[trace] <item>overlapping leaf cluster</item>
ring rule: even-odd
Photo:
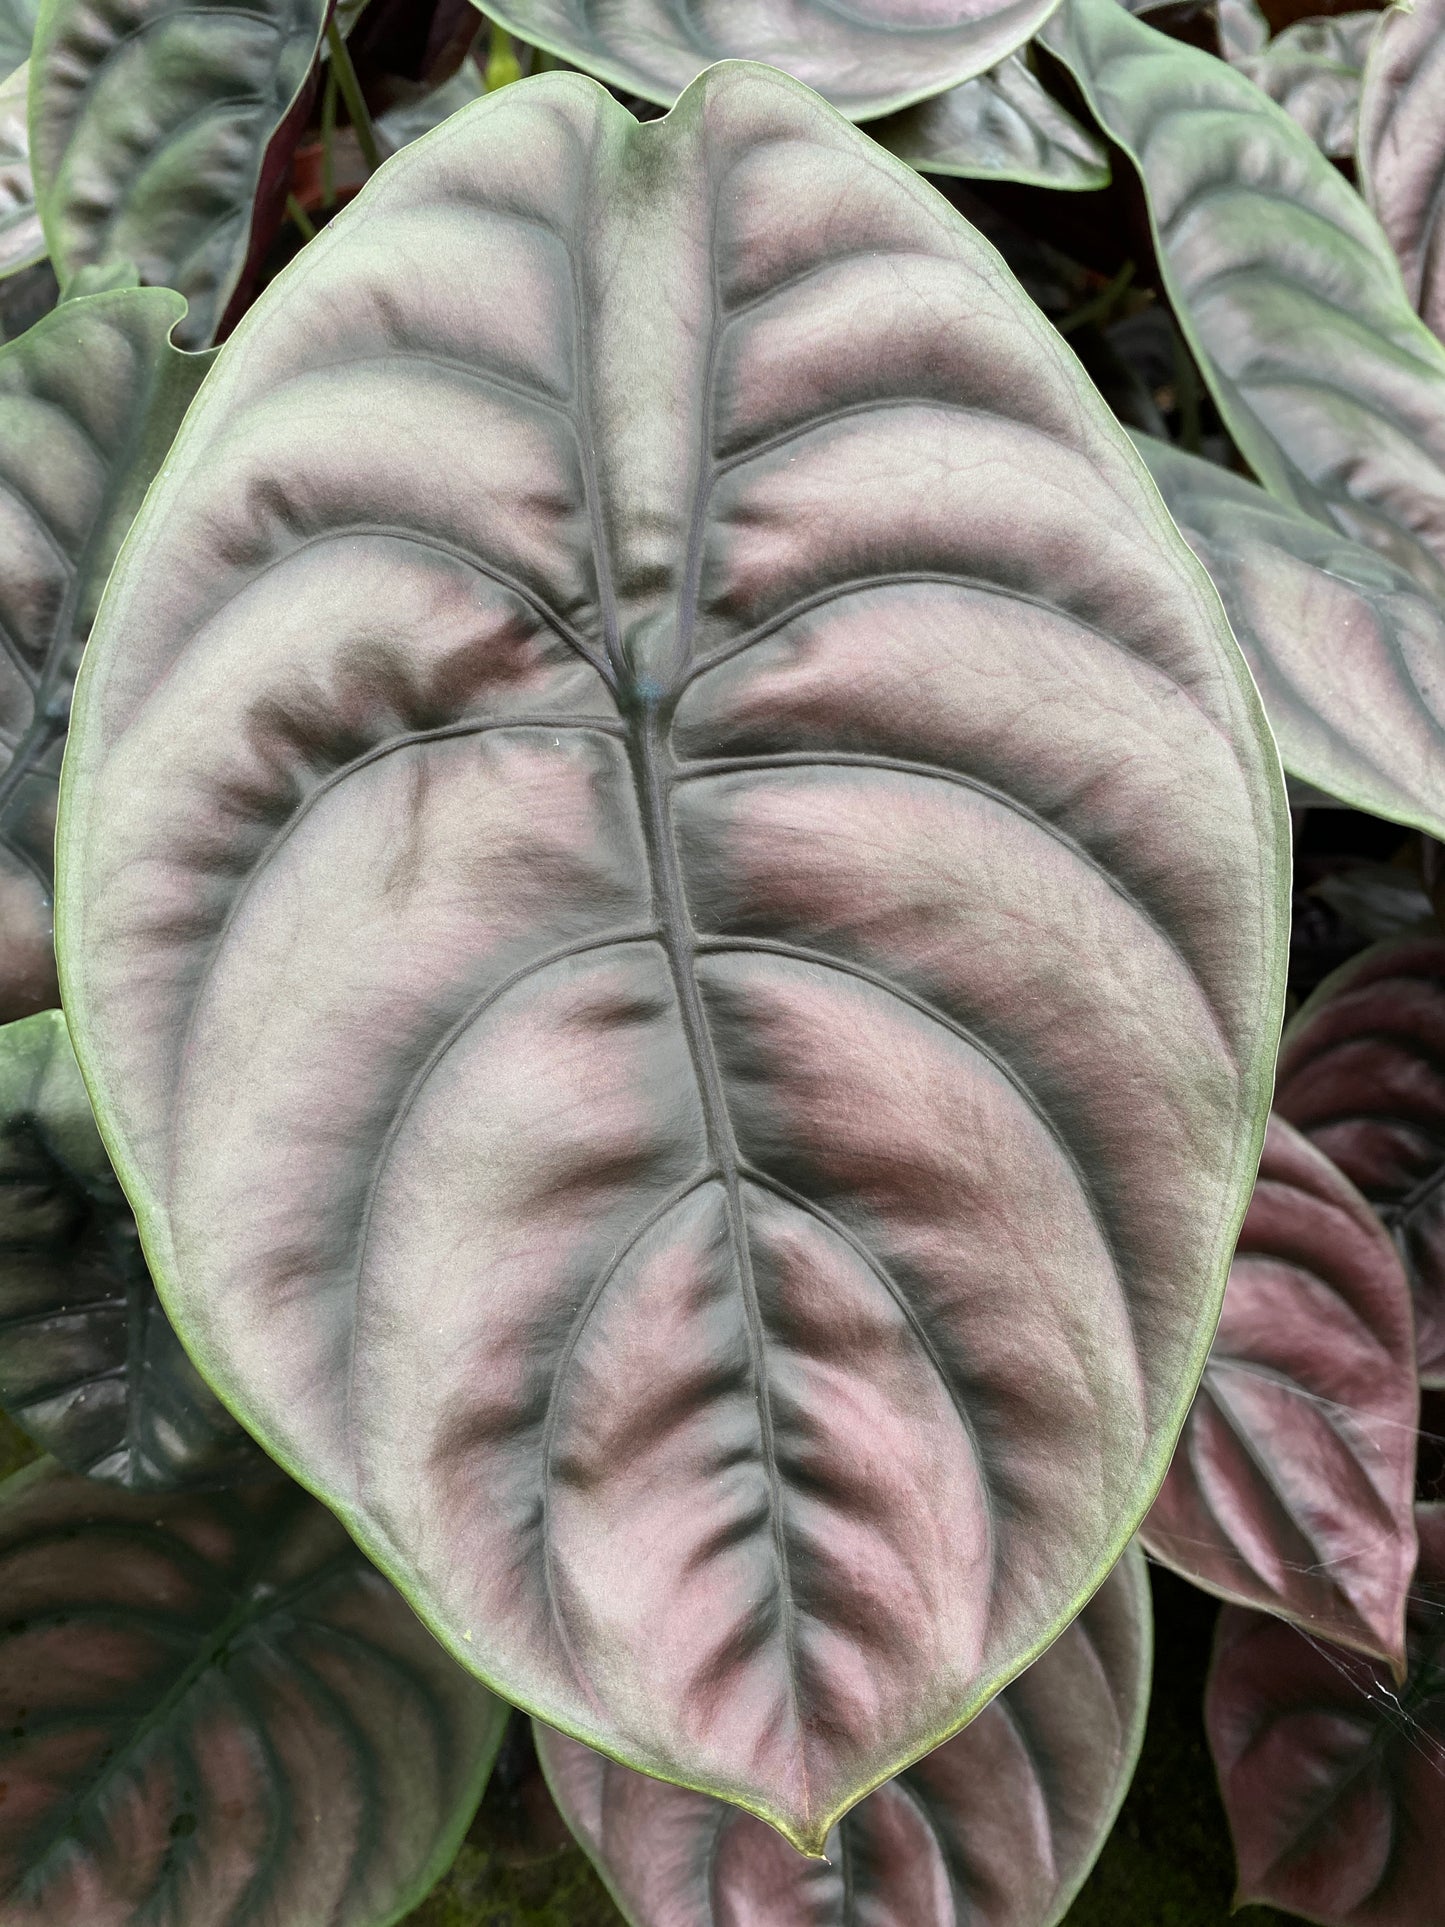
[[[1068,1914],[1124,1800],[1145,1725],[1152,1653],[1146,1553],[1224,1599],[1205,1714],[1247,1897],[1328,1922],[1430,1927],[1443,1883],[1445,1550],[1422,1406],[1445,1372],[1445,5],[1302,19],[1242,0],[1189,10],[1097,0],[506,0],[479,13],[465,0],[0,0],[0,1402],[49,1456],[0,1492],[0,1924],[379,1927],[413,1908],[453,1858],[516,1706],[568,1826],[635,1927],[793,1922],[1052,1927]]]

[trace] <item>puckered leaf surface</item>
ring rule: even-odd
[[[31,61],[31,156],[44,232],[62,283],[83,266],[116,261],[135,262],[144,283],[181,290],[190,305],[176,338],[187,349],[212,343],[247,261],[264,161],[314,62],[327,11],[326,0],[43,0]]]
[[[68,759],[62,924],[68,1013],[165,1300],[222,1396],[348,1521],[453,1648],[526,1708],[605,1751],[752,1807],[813,1848],[858,1794],[948,1737],[1068,1621],[1121,1551],[1156,1488],[1203,1359],[1262,1136],[1280,994],[1285,868],[1278,762],[1215,596],[1079,367],[989,250],[932,189],[790,79],[735,63],[709,73],[669,118],[642,126],[580,76],[511,85],[399,155],[245,320],[204,392],[111,586]]]
[[[75,1472],[140,1489],[162,1490],[255,1475],[266,1461],[192,1366],[165,1317],[141,1252],[134,1219],[101,1142],[61,1013],[57,1009],[0,1028],[0,1404],[44,1447]]]
[[[1445,1591],[1445,1505],[1417,1507],[1420,1555],[1409,1608],[1409,1675],[1402,1687],[1368,1659],[1322,1646],[1279,1620],[1232,1606],[1221,1613],[1204,1710],[1239,1867],[1238,1902],[1267,1902],[1329,1927],[1420,1927],[1440,1917],[1440,1843],[1445,1827]]]
[[[1362,187],[1399,258],[1408,294],[1436,335],[1445,339],[1445,0],[1414,0],[1413,8],[1391,7],[1370,52],[1360,107],[1358,163]]]
[[[46,246],[35,204],[34,186],[30,167],[27,122],[28,67],[23,65],[0,83],[0,277],[7,276],[44,259]]]
[[[1358,1191],[1301,1135],[1277,1117],[1270,1122],[1260,1172],[1230,1276],[1220,1326],[1173,1464],[1143,1529],[1149,1551],[1212,1592],[1286,1616],[1322,1637],[1403,1664],[1405,1596],[1416,1558],[1413,1503],[1418,1397],[1409,1285],[1390,1237]]]
[[[1386,237],[1363,201],[1296,123],[1243,74],[1196,48],[1164,36],[1112,0],[1068,0],[1043,37],[1076,74],[1095,118],[1135,161],[1143,180],[1163,274],[1176,312],[1234,439],[1270,491],[1389,555],[1438,600],[1445,601],[1445,350],[1410,306]]]
[[[1445,942],[1429,936],[1376,945],[1325,980],[1292,1021],[1284,1037],[1275,1108],[1313,1140],[1371,1201],[1399,1244],[1413,1288],[1420,1374],[1425,1384],[1445,1384]]]
[[[53,855],[57,784],[75,673],[111,565],[131,518],[210,360],[176,350],[169,339],[185,308],[173,292],[132,289],[68,301],[15,341],[0,347],[0,1019],[7,1021],[58,1003],[52,933]]]
[[[1134,438],[1176,521],[1215,582],[1260,690],[1286,769],[1331,796],[1371,813],[1445,837],[1445,604],[1423,590],[1408,570],[1286,503],[1280,503],[1246,479],[1145,435]]]
[[[803,1921],[813,1927],[952,1927],[1050,1927],[1062,1920],[1109,1833],[1140,1752],[1150,1685],[1151,1613],[1146,1561],[1133,1545],[1101,1588],[1057,1642],[956,1737],[859,1803],[829,1835],[823,1862],[800,1855],[758,1820],[702,1795],[640,1775],[540,1725],[536,1729],[538,1754],[562,1811],[633,1927],[730,1927],[739,1922]]]
[[[669,104],[710,64],[733,57],[764,62],[802,79],[855,121],[883,115],[928,98],[990,69],[1030,38],[1060,0],[852,0],[844,7],[831,0],[602,0],[488,0],[485,13],[521,37],[646,100]]]
[[[924,173],[1012,181],[1069,190],[1089,190],[1107,186],[1111,175],[1105,146],[1045,91],[1021,55],[1014,54],[981,75],[907,110],[868,125],[868,134]]]
[[[472,1815],[501,1737],[506,1709],[449,1659],[328,1512],[286,1480],[207,1497],[133,1495],[71,1476],[44,1460],[0,1485],[0,1783],[0,1915],[9,1927],[213,1927],[388,1927],[417,1902],[448,1864]]]
[[[1326,155],[1337,160],[1354,155],[1364,67],[1371,40],[1382,20],[1378,11],[1296,20],[1261,49],[1231,55],[1234,64],[1299,123]]]

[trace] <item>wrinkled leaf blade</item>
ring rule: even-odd
[[[1254,675],[1287,771],[1355,808],[1441,836],[1445,831],[1445,605],[1423,592],[1410,572],[1224,469],[1143,435],[1134,438],[1178,526],[1211,575]]]
[[[1091,190],[1106,186],[1111,176],[1106,148],[1046,92],[1020,55],[1011,55],[993,69],[919,105],[870,124],[867,132],[901,159],[927,174],[1004,180],[1068,190]]]
[[[288,118],[312,69],[327,11],[326,0],[222,0],[201,9],[180,0],[43,0],[31,62],[30,109],[32,164],[45,236],[63,284],[81,267],[121,260],[137,264],[143,284],[178,288],[190,306],[176,334],[181,347],[199,349],[214,341],[251,250],[256,209],[270,148],[282,127],[297,135]],[[137,101],[145,102],[142,127],[136,129]]]
[[[67,1012],[164,1299],[208,1377],[275,1454],[333,1503],[453,1649],[530,1711],[626,1760],[751,1806],[809,1847],[861,1791],[945,1739],[1069,1620],[1143,1516],[1202,1364],[1262,1136],[1281,992],[1286,858],[1278,760],[1214,594],[1074,360],[941,198],[793,81],[736,64],[707,75],[672,117],[639,127],[589,81],[553,75],[504,89],[395,158],[228,344],[112,582],[67,760],[62,926]]]
[[[286,1480],[206,1497],[141,1497],[72,1477],[45,1459],[0,1486],[0,1562],[7,1610],[0,1641],[0,1767],[8,1796],[0,1806],[0,1904],[8,1927],[135,1927],[162,1920],[207,1927],[245,1918],[262,1927],[389,1927],[425,1893],[451,1861],[475,1809],[499,1743],[507,1711],[450,1660],[327,1512]]]
[[[1367,1659],[1319,1645],[1280,1621],[1231,1606],[1219,1618],[1204,1715],[1240,1869],[1237,1903],[1267,1902],[1331,1927],[1382,1927],[1435,1920],[1440,1904],[1439,1844],[1445,1825],[1445,1777],[1438,1766],[1445,1739],[1445,1505],[1417,1507],[1420,1553],[1410,1608],[1410,1676],[1402,1687]]]
[[[1168,1475],[1142,1531],[1149,1552],[1219,1596],[1294,1620],[1310,1632],[1403,1666],[1405,1599],[1417,1555],[1412,1511],[1418,1402],[1410,1288],[1394,1245],[1362,1196],[1307,1139],[1274,1117],[1227,1288],[1221,1321],[1202,1382]]]
[[[726,1927],[735,1921],[806,1920],[810,1927],[951,1927],[964,1918],[978,1927],[1051,1927],[1063,1919],[1111,1829],[1140,1753],[1149,1694],[1152,1623],[1147,1567],[1133,1545],[1092,1600],[1048,1650],[953,1739],[854,1807],[829,1837],[823,1862],[803,1857],[758,1820],[700,1794],[640,1775],[539,1724],[535,1727],[538,1756],[567,1823],[596,1866],[631,1927]]]
[[[75,671],[111,565],[132,516],[209,361],[177,351],[169,340],[185,306],[173,292],[136,290],[69,301],[0,351],[0,723],[0,1019],[9,1021],[59,1002],[52,938],[53,851],[57,785]]]
[[[855,121],[898,112],[985,72],[1028,41],[1060,0],[858,0],[843,9],[826,0],[630,0],[626,6],[596,7],[591,0],[488,0],[484,13],[529,43],[643,99],[669,105],[712,63],[735,58],[768,63],[805,82]]]
[[[1275,1103],[1277,1110],[1313,1140],[1367,1197],[1390,1230],[1404,1258],[1414,1300],[1419,1371],[1425,1385],[1445,1384],[1445,1070],[1445,942],[1429,936],[1376,945],[1325,980],[1291,1021],[1283,1039]]]
[[[0,1404],[45,1449],[76,1473],[137,1489],[158,1490],[222,1484],[257,1475],[268,1463],[193,1367],[165,1317],[141,1252],[134,1219],[104,1151],[61,1012],[55,1009],[0,1028]]]
[[[46,245],[36,208],[30,164],[26,112],[28,72],[24,64],[12,75],[0,82],[0,277],[8,276],[45,258]]]
[[[1445,338],[1445,111],[1445,4],[1440,0],[1416,0],[1412,8],[1391,7],[1385,15],[1366,66],[1359,124],[1358,163],[1362,190],[1379,219],[1400,262],[1408,294],[1435,335]]]
[[[1364,68],[1369,46],[1382,17],[1377,10],[1293,21],[1258,53],[1234,57],[1232,62],[1297,122],[1328,158],[1345,159],[1354,156]]]
[[[1134,18],[1114,0],[1069,0],[1042,37],[1074,73],[1097,120],[1135,162],[1144,183],[1160,264],[1173,306],[1232,436],[1269,491],[1390,556],[1438,600],[1445,600],[1445,350],[1410,307],[1386,239],[1364,203],[1299,126],[1240,72]]]

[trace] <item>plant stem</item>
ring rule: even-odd
[[[1180,441],[1186,451],[1198,455],[1201,451],[1201,401],[1198,377],[1192,357],[1180,331],[1175,327],[1173,338],[1176,379],[1175,385],[1180,418]]]
[[[521,78],[521,69],[509,32],[494,22],[490,22],[488,57],[484,72],[484,84],[488,94]]]
[[[374,173],[382,164],[373,126],[343,39],[333,19],[326,27],[326,38],[333,72],[368,170]]]
[[[1135,271],[1135,263],[1128,261],[1113,279],[1098,293],[1072,313],[1065,316],[1056,324],[1059,334],[1067,335],[1084,326],[1105,320],[1131,284]]]
[[[286,213],[301,235],[305,243],[316,239],[317,230],[314,224],[297,198],[294,194],[288,194],[286,202]]]
[[[335,205],[335,178],[334,147],[337,89],[335,67],[329,61],[322,101],[320,132],[322,149],[321,168],[322,205],[329,210]]]

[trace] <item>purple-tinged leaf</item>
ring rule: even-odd
[[[1418,1365],[1425,1385],[1445,1385],[1445,940],[1426,936],[1373,946],[1326,979],[1293,1019],[1282,1042],[1275,1102],[1276,1110],[1313,1140],[1364,1194],[1390,1230],[1403,1256],[1414,1300]]]
[[[46,246],[35,204],[34,186],[30,166],[27,121],[28,67],[23,64],[15,73],[0,81],[0,277],[6,277],[45,258]]]
[[[1445,339],[1445,0],[1415,0],[1412,8],[1393,6],[1385,16],[1366,68],[1360,111],[1358,161],[1362,188],[1398,256],[1409,296],[1435,334]]]
[[[130,290],[69,300],[0,352],[0,1020],[7,1021],[59,1003],[52,935],[53,854],[57,787],[75,670],[119,544],[210,358],[182,353],[170,341],[185,305],[174,292]]]
[[[1274,1117],[1227,1287],[1220,1328],[1168,1476],[1142,1530],[1149,1552],[1219,1596],[1291,1618],[1323,1637],[1399,1664],[1403,1662],[1405,1598],[1416,1554],[1412,1509],[1418,1398],[1409,1285],[1394,1245],[1364,1199],[1318,1149]]]
[[[1229,430],[1262,483],[1273,493],[1388,555],[1435,598],[1445,602],[1445,350],[1412,310],[1387,240],[1368,208],[1305,132],[1245,76],[1207,53],[1162,35],[1112,0],[1067,0],[1042,37],[1073,71],[1098,122],[1133,159],[1143,180],[1161,269],[1172,304]]]
[[[1409,1674],[1402,1686],[1369,1659],[1314,1642],[1281,1621],[1233,1606],[1221,1612],[1205,1705],[1206,1723],[1240,1869],[1237,1903],[1267,1902],[1329,1927],[1432,1927],[1442,1916],[1441,1846],[1445,1825],[1445,1505],[1417,1507],[1419,1559],[1408,1610]]]
[[[558,1805],[633,1927],[741,1927],[741,1923],[806,1922],[809,1927],[954,1927],[1051,1927],[1063,1919],[1113,1825],[1141,1747],[1150,1682],[1151,1614],[1146,1561],[1133,1545],[1078,1617],[1041,1656],[954,1738],[855,1806],[828,1837],[823,1860],[805,1858],[759,1820],[704,1795],[640,1775],[543,1726],[536,1727],[537,1749]]]
[[[1296,121],[1327,157],[1344,160],[1354,155],[1365,58],[1382,17],[1377,10],[1296,20],[1259,51],[1232,57],[1233,63]]]
[[[554,75],[505,87],[393,159],[227,344],[109,590],[66,763],[63,935],[68,1015],[167,1305],[210,1380],[269,1447],[335,1506],[453,1648],[526,1709],[633,1764],[747,1804],[812,1848],[860,1793],[946,1739],[1064,1626],[1109,1568],[1153,1497],[1203,1362],[1263,1134],[1279,1007],[1286,863],[1277,757],[1218,603],[1126,440],[1055,333],[938,194],[792,80],[736,63],[709,73],[670,117],[640,126],[591,81]]]
[[[137,265],[142,283],[177,288],[190,304],[175,334],[181,347],[200,348],[212,342],[248,260],[258,194],[269,150],[312,71],[329,0],[214,0],[202,7],[185,0],[47,0],[31,55],[31,146],[37,198],[51,257],[64,284],[82,266],[127,259]]]
[[[590,0],[486,0],[485,14],[523,39],[643,99],[668,105],[711,64],[733,57],[767,63],[807,83],[855,121],[886,115],[935,96],[994,67],[1033,35],[1060,0],[852,0],[844,7],[831,0],[636,0],[601,6]]]
[[[1175,520],[1212,577],[1257,683],[1287,771],[1352,807],[1445,836],[1445,605],[1423,592],[1409,571],[1229,471],[1143,435],[1134,437]]]
[[[451,1661],[327,1511],[285,1479],[203,1498],[129,1494],[70,1476],[44,1460],[0,1486],[0,1914],[8,1927],[388,1927],[416,1903],[447,1867],[474,1812],[499,1742],[507,1710]]]
[[[220,1484],[256,1475],[268,1463],[191,1365],[165,1316],[140,1249],[136,1224],[104,1150],[61,1014],[57,1009],[0,1028],[0,1405],[70,1470],[133,1488],[157,1490]]]
[[[1015,53],[985,73],[907,110],[870,124],[867,132],[893,153],[926,174],[1012,181],[1067,190],[1094,190],[1108,185],[1110,172],[1106,147],[1047,93],[1021,55]]]

